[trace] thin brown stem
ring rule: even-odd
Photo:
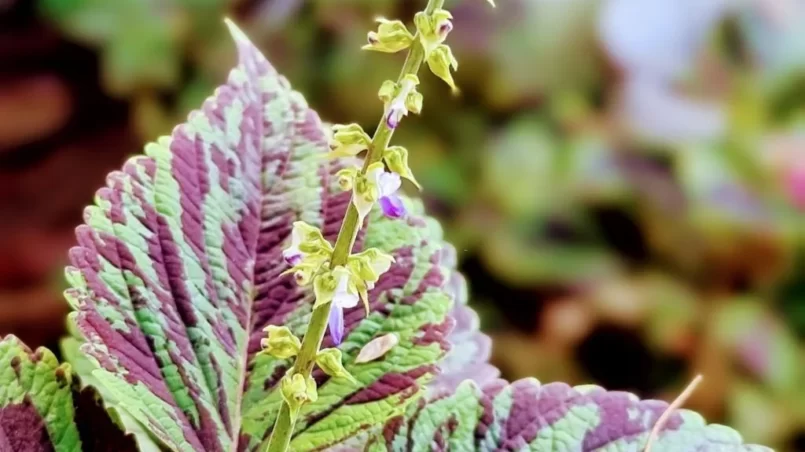
[[[651,452],[654,442],[658,439],[659,434],[675,411],[681,407],[695,390],[703,378],[702,375],[697,375],[688,385],[684,390],[666,409],[658,419],[651,431],[644,450],[646,452]]]

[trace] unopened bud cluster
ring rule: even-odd
[[[418,40],[424,52],[424,60],[435,75],[446,82],[453,90],[457,90],[451,72],[457,70],[458,64],[449,46],[443,44],[453,27],[452,21],[453,17],[449,11],[442,9],[437,9],[429,14],[425,11],[415,14],[414,23],[416,30],[416,36],[412,35],[405,25],[399,20],[391,21],[384,19],[378,19],[379,25],[377,31],[368,32],[368,43],[363,49],[389,53],[398,52],[412,46]],[[415,111],[421,109],[421,94],[419,98],[419,108],[402,108],[402,102],[406,101],[407,91],[415,87],[418,82],[415,74],[409,74],[414,80],[408,80],[408,85],[404,88],[390,81],[385,83],[393,84],[388,87],[384,84],[381,90],[381,100],[385,91],[395,88],[406,92],[401,93],[403,97],[396,102],[383,100],[387,103],[386,119],[388,126],[393,129],[399,121],[394,119],[406,115],[408,111]],[[388,103],[396,107],[393,115],[389,115]],[[406,83],[405,78],[401,83]]]

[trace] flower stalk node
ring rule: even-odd
[[[318,399],[316,382],[311,375],[304,376],[291,369],[282,379],[280,383],[280,391],[283,399],[290,407],[292,413],[297,414],[302,405],[309,402],[314,402]]]

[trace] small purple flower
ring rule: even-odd
[[[301,228],[295,225],[291,234],[291,243],[289,247],[283,250],[282,255],[287,264],[291,266],[295,266],[302,262],[304,257],[302,252],[299,247],[304,239],[304,235]]]
[[[404,205],[399,197],[395,195],[390,195],[392,196],[380,197],[379,203],[383,212],[387,217],[394,218],[401,218],[406,215],[406,210]]]
[[[344,327],[344,317],[343,308],[332,304],[329,315],[328,325],[331,337],[334,345],[338,345],[343,341]]]
[[[350,272],[341,266],[337,274],[338,282],[332,300],[328,322],[331,337],[335,345],[340,344],[343,338],[344,330],[344,315],[343,310],[346,308],[351,308],[356,306],[359,300],[358,296],[350,292],[349,285]]]
[[[282,254],[284,259],[287,264],[293,267],[301,263],[303,259],[303,257],[301,252],[295,245],[283,250]]]
[[[326,322],[330,329],[330,337],[333,338],[333,344],[338,345],[344,338],[344,309],[334,304],[330,307],[330,319]]]
[[[446,20],[440,24],[437,31],[439,35],[442,40],[446,38],[446,37],[450,32],[453,28],[453,24],[450,20]]]
[[[376,178],[376,183],[379,195],[379,203],[383,212],[387,217],[394,218],[402,218],[407,212],[401,199],[396,194],[401,185],[401,179],[398,173],[382,171],[378,171]]]
[[[389,106],[386,116],[386,125],[391,129],[396,129],[403,117],[407,115],[408,111],[406,107],[404,102],[395,99]]]

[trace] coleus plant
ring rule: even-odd
[[[432,0],[415,18],[415,34],[401,21],[382,20],[365,48],[383,52],[409,51],[399,80],[385,82],[378,92],[385,111],[373,138],[355,124],[333,126],[331,132],[235,25],[229,22],[240,60],[226,82],[186,122],[110,175],[77,230],[78,246],[70,251],[71,266],[67,268],[70,337],[63,342],[63,365],[45,348],[33,352],[13,336],[0,341],[0,451],[157,450],[187,451],[262,450],[526,450],[549,451],[628,450],[769,450],[761,446],[743,445],[740,435],[728,427],[706,424],[697,413],[593,386],[543,385],[531,378],[508,384],[488,362],[489,339],[478,331],[478,318],[466,304],[466,284],[455,268],[455,251],[443,240],[439,224],[424,214],[421,203],[398,192],[403,179],[417,184],[407,164],[408,150],[388,143],[403,118],[423,108],[417,75],[423,63],[455,90],[451,72],[458,65],[445,41],[453,25],[442,1]]]

